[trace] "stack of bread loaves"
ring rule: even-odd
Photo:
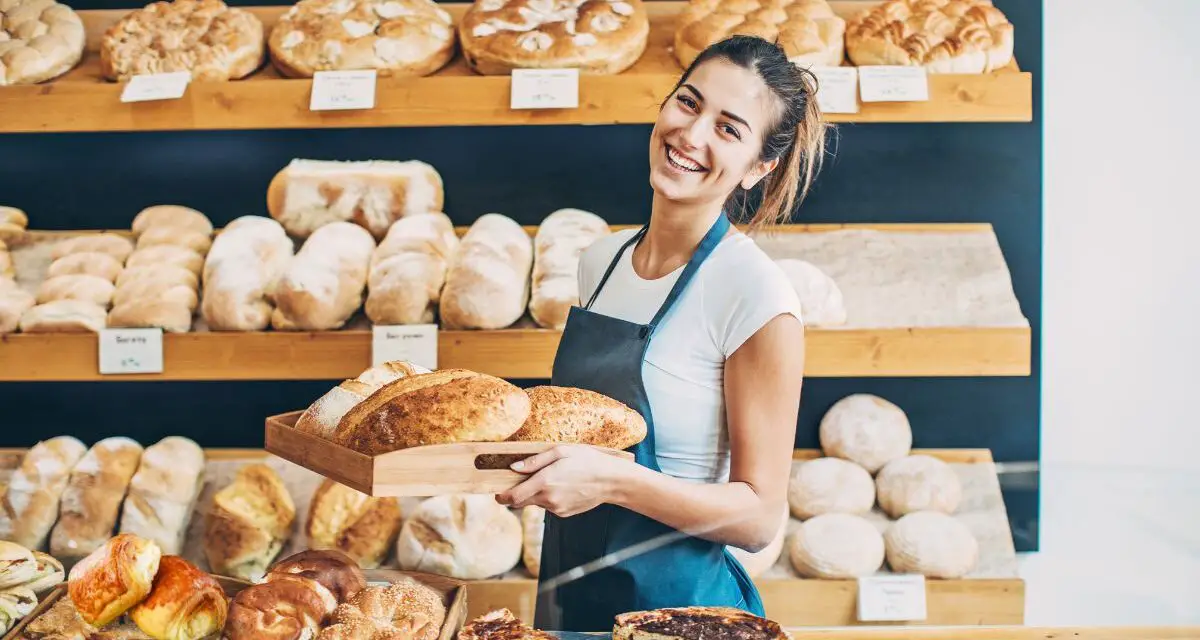
[[[114,283],[134,249],[133,243],[126,237],[112,232],[74,237],[57,242],[51,249],[52,262],[47,273],[47,277],[39,286],[36,293],[36,305],[23,315],[20,326],[22,332],[96,332],[105,327],[107,311],[111,304],[115,288]]]
[[[276,283],[293,258],[293,242],[279,223],[267,217],[247,215],[231,221],[216,238],[204,262],[202,274],[203,295],[201,302],[201,314],[209,329],[216,331],[261,331],[269,326],[274,308],[270,301]]]
[[[22,315],[36,304],[35,297],[20,287],[16,281],[16,272],[7,242],[22,234],[27,224],[27,218],[24,212],[18,209],[0,206],[0,334],[11,333],[18,328]]]
[[[338,221],[321,226],[309,236],[279,278],[271,295],[275,306],[270,322],[276,330],[330,330],[342,327],[361,305],[372,254],[376,247],[374,239],[367,230],[350,222]]]
[[[432,323],[439,304],[449,265],[459,248],[459,239],[450,218],[440,211],[404,217],[392,224],[384,238],[371,257],[368,285],[369,292],[365,307],[366,314],[373,323],[379,325]]]

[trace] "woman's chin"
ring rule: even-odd
[[[656,171],[651,174],[650,184],[656,195],[670,201],[689,201],[695,199],[698,190],[692,185],[682,184],[680,180],[670,176],[665,176]]]

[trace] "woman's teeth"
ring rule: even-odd
[[[667,158],[670,164],[682,170],[693,172],[700,172],[704,170],[702,166],[680,154],[670,147],[667,147]]]

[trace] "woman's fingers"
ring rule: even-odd
[[[541,475],[536,475],[524,481],[512,488],[500,493],[496,497],[497,501],[514,508],[522,508],[528,505],[533,498],[540,492],[545,485],[545,480]]]
[[[545,467],[562,458],[567,451],[565,447],[560,445],[511,464],[511,469],[518,472],[528,474],[535,473]]]

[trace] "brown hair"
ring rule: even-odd
[[[790,62],[781,47],[760,37],[735,35],[712,45],[700,53],[687,69],[674,88],[673,95],[701,63],[714,59],[721,59],[755,72],[779,99],[780,107],[776,120],[764,136],[760,158],[763,162],[779,158],[779,165],[761,181],[762,198],[749,223],[751,228],[784,223],[790,218],[795,208],[808,194],[824,159],[828,126],[815,99],[818,88],[817,78],[813,73]],[[747,192],[739,186],[731,196],[731,200],[740,200],[740,210],[745,213]]]

